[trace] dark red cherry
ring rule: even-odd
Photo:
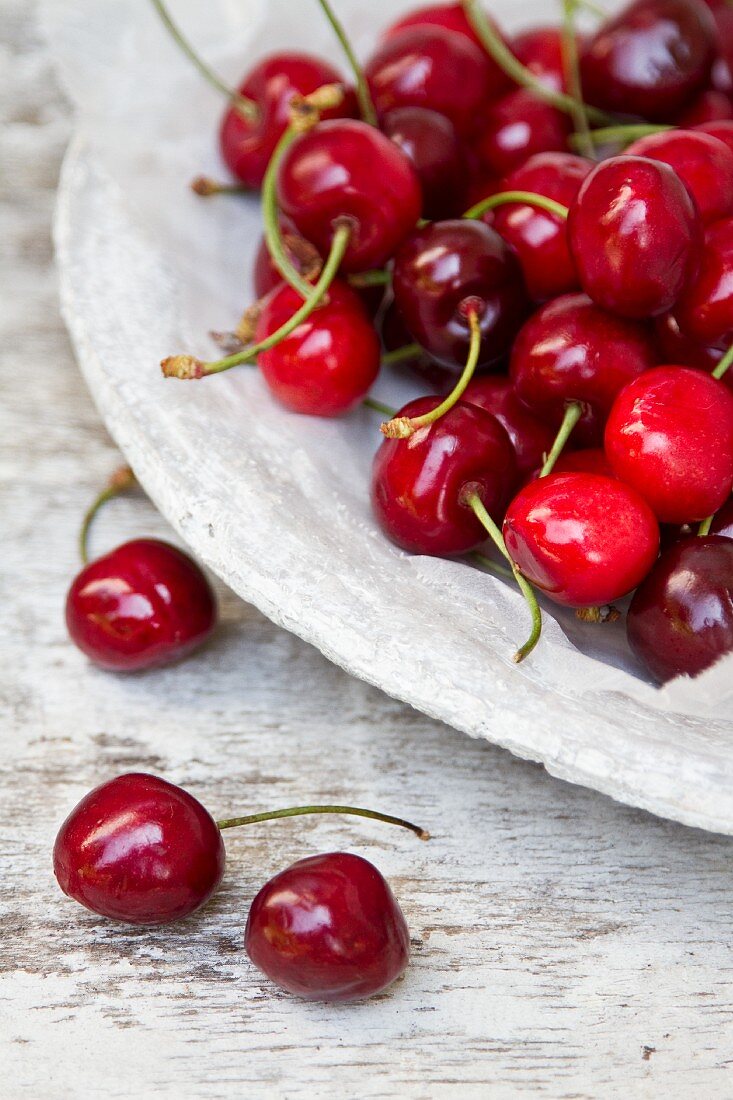
[[[662,366],[649,371],[629,384],[616,399],[606,425],[605,450],[616,475],[644,496],[661,522],[678,524],[701,521],[716,512],[727,499],[733,486],[733,396],[723,383],[701,372],[678,366]]]
[[[708,78],[714,56],[715,28],[711,13],[700,0],[635,0],[620,13],[605,22],[586,45],[581,57],[582,84],[586,101],[609,111],[638,116],[654,121],[667,122],[682,110],[695,93],[703,88]]]
[[[725,120],[733,120],[733,98],[727,93],[713,89],[706,89],[698,94],[681,114],[675,120],[677,126],[684,128],[694,128],[714,122]]]
[[[658,160],[671,166],[683,182],[696,204],[703,222],[708,223],[724,217],[733,211],[733,151],[717,138],[699,131],[669,130],[643,137],[627,148],[627,154]]]
[[[686,336],[681,330],[674,313],[670,312],[655,319],[655,333],[660,353],[659,362],[676,364],[706,371],[710,374],[719,363],[727,350],[726,345],[703,345]],[[728,373],[723,378],[728,385]]]
[[[675,307],[675,313],[681,330],[695,341],[706,344],[723,343],[726,347],[733,343],[733,216],[710,225],[707,229],[698,272],[689,282]]]
[[[526,405],[520,401],[510,380],[503,376],[485,375],[470,382],[463,396],[465,402],[477,405],[493,415],[503,425],[513,445],[519,477],[522,481],[533,471],[542,465],[544,457],[550,450],[554,441],[555,430],[530,412]]]
[[[514,251],[519,260],[530,296],[536,301],[544,301],[579,287],[578,274],[570,252],[566,219],[533,205],[516,203],[499,207],[492,211],[493,219],[490,223]],[[507,191],[520,190],[548,197],[567,207],[575,200],[582,183],[593,167],[592,161],[568,153],[548,152],[535,155],[505,178],[502,189]]]
[[[273,877],[258,893],[251,906],[245,933],[245,948],[255,966],[281,988],[306,999],[334,1002],[358,1000],[374,995],[393,983],[406,969],[410,952],[409,932],[401,910],[387,882],[376,867],[361,857],[347,853],[331,853],[302,859]]]
[[[221,880],[226,862],[221,832],[204,806],[183,789],[157,777],[140,773],[129,773],[106,782],[86,795],[62,824],[53,849],[54,873],[64,893],[99,915],[134,924],[163,924],[183,918],[200,908],[211,897]]]
[[[719,658],[733,650],[733,540],[718,536],[699,537],[691,536],[675,543],[664,552],[646,580],[637,589],[627,615],[627,635],[632,650],[656,681],[664,682],[680,675],[695,676],[714,664]]]
[[[357,294],[344,283],[336,281],[329,288],[328,301],[319,307],[288,336],[270,349],[258,354],[258,366],[271,392],[281,404],[292,411],[309,415],[332,417],[344,414],[361,402],[371,387],[379,372],[381,352],[379,338]],[[283,283],[264,300],[258,320],[255,337],[258,344],[284,325],[303,303],[298,291]]]
[[[462,367],[466,362],[470,340],[469,311],[477,312],[482,334],[479,367],[487,367],[501,359],[509,349],[528,309],[527,297],[518,263],[501,237],[492,229],[479,221],[452,220],[433,223],[414,232],[396,255],[393,274],[394,295],[405,324],[413,337],[438,361],[452,367]]]
[[[733,497],[731,497],[714,516],[710,530],[710,534],[724,536],[733,540]]]
[[[553,469],[554,473],[582,472],[595,474],[613,478],[615,475],[602,448],[585,448],[575,451],[566,450],[558,458]]]
[[[459,402],[435,424],[420,429],[409,439],[385,439],[375,455],[372,477],[372,504],[375,516],[386,535],[403,549],[416,553],[448,556],[466,553],[486,540],[486,532],[470,507],[462,502],[462,495],[468,487],[475,487],[487,510],[499,521],[516,483],[517,471],[512,445],[506,432],[496,418],[475,405]],[[399,416],[416,417],[433,410],[441,402],[439,397],[425,397],[412,402],[399,412]]]
[[[503,533],[509,555],[527,580],[560,604],[577,607],[602,606],[619,599],[635,588],[651,569],[659,551],[659,528],[652,511],[635,490],[615,479],[588,473],[554,473],[526,485],[508,507]]]
[[[295,95],[305,96],[324,85],[343,82],[342,76],[329,64],[306,54],[294,53],[280,53],[261,60],[245,78],[238,89],[241,95],[254,102],[259,112],[255,121],[248,120],[234,107],[229,107],[223,117],[220,130],[220,146],[223,159],[236,178],[248,187],[259,189],[274,149],[290,122],[290,103]],[[348,91],[341,105],[323,113],[325,118],[349,117],[355,114],[356,104],[353,92]]]
[[[136,671],[175,661],[199,646],[211,633],[216,623],[216,601],[205,576],[193,560],[176,547],[155,539],[137,539],[126,543],[84,567],[72,583],[66,602],[66,623],[71,639],[97,666],[116,671]]]
[[[352,227],[352,236],[342,267],[349,272],[378,268],[388,261],[420,217],[422,198],[419,180],[407,157],[384,134],[363,122],[346,120],[322,123],[296,140],[285,155],[278,175],[277,192],[281,210],[323,256],[329,252],[337,223],[344,218]]]
[[[448,393],[456,382],[456,376],[463,368],[450,368],[437,363],[418,345],[414,345],[416,349],[415,354],[395,365],[398,369],[403,368],[410,374],[424,380],[435,393]],[[380,321],[380,327],[383,347],[387,353],[394,352],[414,344],[413,338],[406,328],[395,302],[392,299],[383,311]]]
[[[474,147],[481,161],[490,172],[503,177],[520,166],[532,155],[543,152],[567,150],[571,126],[568,115],[551,106],[526,89],[518,89],[489,104],[476,121],[476,137]]]
[[[512,51],[517,58],[537,79],[541,83],[555,91],[566,91],[566,81],[562,32],[559,27],[549,26],[540,26],[531,28],[513,37],[510,44]],[[582,45],[582,37],[579,36],[579,45]]]
[[[713,12],[717,33],[717,56],[713,64],[711,76],[711,83],[715,89],[729,94],[733,93],[733,11],[729,2],[722,2],[715,7]]]
[[[633,318],[651,317],[671,309],[695,269],[701,245],[702,227],[696,208],[683,183],[669,165],[643,158],[620,156],[601,162],[586,178],[570,211],[569,230],[571,248],[583,289],[600,306],[614,313]]]
[[[733,121],[722,120],[722,121],[704,123],[696,125],[695,130],[705,133],[714,137],[723,142],[733,153]]]
[[[449,118],[460,135],[466,135],[475,128],[477,113],[483,109],[491,94],[491,70],[485,52],[466,37],[448,32],[438,27],[420,26],[406,29],[390,35],[379,47],[365,66],[365,73],[377,112],[381,116],[396,108],[410,106],[433,110]]]
[[[382,130],[402,151],[412,163],[421,184],[423,199],[422,212],[424,217],[431,220],[458,216],[466,209],[467,179],[466,159],[454,127],[448,118],[434,111],[416,107],[402,107],[389,112],[382,118]]]

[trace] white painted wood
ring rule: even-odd
[[[58,315],[49,231],[58,166],[70,127],[25,0],[0,0],[5,45],[0,56],[0,218],[0,522],[2,529],[0,665],[0,929],[0,1093],[11,1100],[153,1097],[237,1100],[499,1098],[724,1098],[733,1095],[731,1022],[733,841],[661,821],[561,781],[485,742],[471,741],[345,675],[318,653],[221,589],[224,628],[201,656],[174,669],[125,679],[92,670],[66,640],[62,619],[63,592],[76,566],[75,536],[79,515],[118,458],[83,387]],[[223,891],[206,912],[169,930],[133,931],[100,922],[60,895],[49,868],[54,832],[67,810],[94,783],[132,768],[148,768],[186,785],[217,814],[330,797],[411,814],[436,834],[428,846],[375,824],[334,821],[275,823],[229,838],[230,865]],[[362,852],[387,872],[407,914],[414,941],[414,964],[396,989],[372,1003],[334,1008],[297,1002],[272,990],[251,968],[241,946],[248,902],[266,877],[298,857],[339,846]],[[135,533],[166,533],[163,523],[142,499],[113,504],[94,535],[100,549]]]

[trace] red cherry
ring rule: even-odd
[[[587,44],[581,56],[582,84],[587,101],[606,110],[662,122],[674,117],[707,81],[714,55],[715,29],[711,14],[700,0],[634,0],[621,13],[605,22]]]
[[[704,123],[696,125],[695,130],[705,133],[716,138],[724,143],[733,153],[733,121],[722,120],[722,121]]]
[[[477,155],[490,172],[503,176],[522,165],[531,156],[541,152],[566,150],[571,127],[568,116],[545,102],[526,89],[518,89],[507,94],[492,103],[482,111],[475,144]]]
[[[382,130],[402,151],[412,163],[421,185],[423,198],[422,212],[424,217],[431,220],[457,216],[466,209],[466,159],[454,127],[448,118],[434,111],[416,107],[402,107],[389,112],[382,118]]]
[[[216,620],[216,605],[213,593],[203,573],[191,558],[175,547],[155,539],[137,539],[126,543],[84,567],[71,585],[66,602],[66,624],[72,640],[97,666],[116,671],[137,671],[178,660],[200,645],[213,630]]]
[[[393,274],[393,289],[399,310],[410,333],[434,358],[448,366],[462,368],[467,358],[469,343],[469,310],[477,313],[483,337],[479,361],[479,367],[489,366],[506,354],[527,311],[528,303],[518,263],[498,234],[482,222],[462,219],[433,223],[413,233],[396,255]]]
[[[342,415],[361,402],[377,377],[380,364],[380,343],[376,332],[357,294],[345,284],[335,281],[329,288],[328,301],[320,306],[288,336],[270,349],[258,355],[258,366],[272,394],[289,410],[303,414],[330,417]],[[295,313],[302,304],[300,294],[284,282],[264,300],[258,320],[255,339],[258,344],[281,328]]]
[[[409,960],[409,934],[404,916],[387,882],[373,865],[361,857],[347,853],[330,853],[300,860],[272,878],[255,897],[250,910],[245,935],[245,948],[255,966],[280,987],[305,999],[337,1002],[361,999],[376,994],[394,982],[404,972]]]
[[[698,94],[689,105],[675,121],[680,128],[696,128],[714,122],[725,120],[733,120],[733,98],[724,92],[713,89],[706,89]]]
[[[517,58],[537,79],[540,83],[558,92],[567,92],[562,29],[552,26],[541,26],[529,29],[515,36],[511,41],[511,50]],[[578,43],[582,46],[582,37]]]
[[[358,121],[333,121],[322,123],[296,140],[284,156],[279,172],[277,190],[280,209],[324,256],[330,251],[336,223],[345,218],[352,228],[352,235],[342,269],[351,272],[381,267],[390,258],[415,225],[420,215],[422,198],[419,180],[405,155],[388,138],[373,127]]]
[[[134,924],[161,924],[180,919],[199,909],[211,897],[221,880],[226,862],[221,832],[204,806],[183,789],[155,776],[131,772],[103,784],[85,796],[62,824],[53,849],[54,872],[63,892],[94,912],[110,918]]]
[[[475,128],[477,112],[482,110],[491,93],[491,70],[486,54],[465,36],[451,33],[436,27],[421,26],[406,29],[390,35],[366,64],[365,73],[377,112],[381,116],[397,107],[415,106],[433,110],[448,117],[460,135],[466,135]]]
[[[718,220],[733,211],[733,151],[718,139],[708,134],[697,131],[672,130],[649,135],[633,143],[627,150],[627,154],[650,158],[667,164],[675,170],[695,202],[704,224]]]
[[[513,446],[519,475],[522,480],[541,465],[544,457],[550,450],[554,441],[555,430],[533,415],[519,399],[510,380],[502,376],[489,375],[472,379],[464,393],[463,401],[476,405],[495,416],[505,429]]]
[[[489,213],[494,217],[490,223],[515,252],[519,260],[530,295],[535,301],[543,301],[579,287],[578,273],[570,253],[566,220],[534,205],[517,203],[498,207]],[[548,152],[533,156],[506,178],[501,189],[508,191],[519,190],[546,196],[568,207],[575,199],[582,183],[593,167],[592,161],[568,153]]]
[[[733,216],[710,225],[707,229],[698,273],[690,281],[676,305],[675,312],[681,330],[695,341],[713,345],[721,342],[728,346],[733,340]]]
[[[560,473],[541,478],[526,485],[509,506],[503,528],[507,550],[522,574],[557,603],[576,607],[603,606],[621,598],[638,585],[651,568],[659,551],[659,528],[651,510],[635,490],[617,480],[590,473]]]
[[[642,158],[622,156],[603,161],[587,176],[570,211],[569,230],[571,248],[584,290],[600,307],[633,319],[654,316],[672,309],[697,261],[701,238],[701,223],[693,202],[681,180],[667,164]]]
[[[223,116],[220,132],[220,145],[223,158],[232,173],[248,187],[259,189],[274,149],[289,124],[291,100],[297,95],[305,96],[328,84],[343,83],[343,78],[335,68],[317,58],[298,53],[280,53],[261,60],[245,78],[238,89],[241,95],[255,103],[259,112],[256,120],[249,121],[232,105]],[[323,113],[325,118],[351,117],[355,114],[356,104],[353,92],[348,91],[342,105]]]
[[[604,450],[600,448],[587,448],[574,451],[566,451],[561,454],[554,465],[553,473],[584,472],[614,478],[615,475],[609,463]]]
[[[460,402],[434,424],[420,429],[409,439],[385,439],[375,455],[372,478],[372,504],[375,515],[385,534],[402,548],[415,553],[450,556],[464,553],[485,542],[486,532],[470,507],[462,502],[462,494],[470,487],[475,488],[486,508],[495,519],[500,519],[518,477],[512,445],[506,432],[498,420],[475,405]],[[440,398],[426,397],[412,402],[399,412],[400,416],[417,417],[433,410],[440,402]]]
[[[727,349],[725,345],[702,345],[686,336],[681,330],[674,313],[670,312],[655,319],[655,333],[660,351],[659,361],[663,363],[672,363],[706,371],[711,374],[723,357]],[[728,385],[730,376],[726,374],[723,380]]]
[[[616,399],[606,425],[605,450],[616,475],[644,496],[661,522],[678,524],[701,521],[718,510],[730,495],[733,484],[733,396],[721,382],[701,372],[678,366],[662,366],[649,371],[629,384]]]
[[[718,536],[700,537],[692,536],[677,542],[666,550],[648,577],[637,590],[627,614],[627,635],[632,650],[656,680],[661,683],[679,675],[695,676],[712,665],[723,655],[733,651],[733,540]]]

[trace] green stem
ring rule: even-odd
[[[209,197],[214,195],[231,194],[245,194],[250,195],[253,193],[251,188],[241,184],[223,183],[206,176],[198,176],[192,180],[190,187],[193,192],[202,197]]]
[[[79,546],[80,556],[83,564],[87,565],[89,561],[88,543],[91,526],[96,516],[105,503],[129,489],[135,485],[135,477],[131,469],[125,465],[115,472],[106,488],[100,493],[87,511],[82,521],[79,536]]]
[[[551,473],[569,438],[583,413],[583,406],[581,402],[573,401],[567,404],[563,420],[550,452],[546,459],[539,476],[544,477]]]
[[[363,406],[379,413],[383,416],[392,417],[396,415],[397,410],[373,398],[369,397],[363,400]]]
[[[198,378],[222,372],[253,360],[261,353],[275,346],[287,337],[321,305],[337,273],[348,246],[351,233],[351,226],[342,224],[337,226],[329,255],[318,280],[314,287],[309,287],[311,295],[288,321],[263,341],[221,360],[206,363],[187,355],[171,357],[163,361],[161,365],[164,375],[181,379]]]
[[[514,577],[526,601],[531,614],[532,624],[530,636],[524,644],[514,655],[513,659],[515,663],[519,663],[527,657],[536,646],[541,636],[542,624],[541,612],[533,589],[519,571],[509,556],[502,533],[489,514],[479,496],[475,491],[469,491],[465,497],[463,502],[470,507],[504,557],[509,563]]]
[[[643,137],[673,129],[673,127],[666,125],[642,124],[629,124],[627,125],[614,125],[596,129],[590,131],[589,136],[594,145],[616,142],[627,145]],[[579,143],[576,135],[570,137],[571,143],[577,148]]]
[[[572,96],[555,90],[540,82],[534,73],[523,65],[514,55],[488,20],[481,6],[481,0],[461,0],[466,16],[486,51],[503,71],[516,83],[529,89],[539,98],[560,110],[572,116],[577,105]],[[590,120],[601,125],[612,122],[612,116],[593,107],[587,107],[587,115]]]
[[[520,203],[530,205],[554,214],[564,220],[568,219],[569,209],[565,206],[546,196],[536,193],[519,190],[496,193],[482,200],[471,208],[463,215],[463,219],[478,219],[486,212],[503,205]]]
[[[590,128],[586,106],[584,103],[580,73],[578,45],[575,24],[575,14],[578,0],[563,0],[562,54],[564,74],[568,91],[574,102],[572,117],[578,149],[587,157],[593,157],[593,144],[590,135]]]
[[[346,56],[354,76],[356,87],[356,92],[362,118],[367,124],[377,126],[377,115],[366,78],[343,26],[336,16],[328,0],[318,0],[326,18],[330,24]]]
[[[384,353],[381,360],[382,365],[396,365],[413,359],[418,357],[422,351],[421,347],[416,342]]]
[[[713,377],[719,380],[721,380],[733,363],[733,344],[712,373]]]
[[[162,0],[152,0],[152,3],[164,25],[178,46],[194,65],[209,84],[226,96],[245,119],[250,122],[259,119],[259,110],[256,103],[248,99],[222,81],[195,51],[174,22]]]
[[[222,820],[217,822],[218,828],[222,830],[278,819],[317,814],[321,815],[326,814],[352,815],[379,821],[405,828],[411,831],[422,840],[430,840],[430,834],[424,829],[404,819],[363,808],[337,805],[313,805],[293,807]]]
[[[390,285],[392,278],[391,272],[386,270],[374,270],[351,275],[348,280],[352,287],[361,288],[366,288],[378,286],[386,286]]]
[[[305,300],[313,294],[313,286],[304,279],[291,262],[282,235],[277,200],[277,177],[280,166],[288,150],[299,135],[297,127],[290,126],[282,136],[272,155],[263,180],[262,195],[262,213],[267,247],[275,265],[282,276]]]
[[[698,536],[702,537],[707,536],[710,532],[711,527],[714,519],[714,513],[701,522],[699,526],[698,532]]]
[[[469,350],[465,367],[457,383],[449,395],[434,409],[418,417],[397,417],[381,425],[381,430],[388,438],[407,439],[419,429],[433,424],[450,411],[461,398],[473,376],[480,356],[482,334],[479,320],[475,311],[471,310],[468,316],[470,331],[470,339]]]

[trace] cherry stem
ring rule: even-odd
[[[363,404],[365,407],[377,412],[384,416],[391,417],[395,416],[397,410],[373,398],[369,397],[363,400]]]
[[[396,365],[413,359],[418,357],[422,350],[419,344],[413,343],[384,353],[381,360],[382,365]]]
[[[259,110],[255,102],[243,96],[220,79],[195,51],[174,22],[162,0],[152,0],[153,5],[167,30],[180,49],[190,60],[209,84],[228,98],[232,104],[245,119],[250,122],[256,121],[259,117]]]
[[[214,195],[229,194],[244,194],[249,195],[253,193],[251,188],[244,185],[238,184],[223,183],[209,177],[203,176],[198,176],[192,180],[190,187],[193,192],[201,197],[209,197]]]
[[[315,286],[309,288],[312,292],[310,296],[288,321],[263,341],[226,358],[212,362],[203,362],[194,357],[185,355],[170,357],[160,364],[165,376],[187,380],[219,373],[256,359],[257,355],[275,346],[287,337],[321,305],[337,273],[350,240],[351,228],[350,224],[339,224],[336,228],[329,255]]]
[[[463,219],[478,219],[486,212],[505,205],[520,203],[534,206],[567,221],[569,214],[569,208],[546,196],[532,192],[517,190],[496,193],[482,200],[471,208],[463,215]]]
[[[583,403],[576,401],[572,401],[567,404],[563,420],[552,447],[544,463],[539,476],[544,477],[551,473],[569,438],[583,413]]]
[[[560,110],[573,116],[578,104],[571,95],[556,91],[539,81],[534,73],[521,63],[503,41],[484,13],[480,0],[461,0],[464,11],[477,36],[487,52],[501,69],[516,83],[529,89],[539,98]],[[586,109],[588,119],[602,125],[612,121],[612,116],[589,105]]]
[[[335,14],[328,0],[318,0],[325,16],[337,37],[352,70],[356,86],[356,92],[363,121],[373,126],[377,126],[377,115],[365,75],[342,24]]]
[[[349,282],[353,287],[362,288],[366,288],[378,286],[386,286],[390,285],[392,278],[391,272],[384,270],[374,270],[356,274],[349,276]]]
[[[563,23],[561,37],[563,68],[568,91],[575,104],[572,116],[577,142],[577,146],[584,155],[592,158],[593,148],[587,111],[584,103],[580,73],[578,43],[575,25],[575,17],[578,0],[563,0]]]
[[[481,348],[482,332],[477,312],[473,308],[467,313],[470,330],[470,342],[468,355],[465,367],[453,390],[434,410],[417,417],[396,417],[381,425],[381,432],[389,438],[406,439],[413,435],[418,429],[432,425],[451,410],[461,398],[474,374],[478,363]]]
[[[217,821],[218,829],[223,830],[277,819],[311,815],[335,814],[357,816],[395,825],[412,831],[420,840],[430,840],[430,832],[404,819],[364,808],[336,805],[312,805],[310,806],[298,806]]]
[[[732,345],[712,373],[713,377],[719,380],[722,379],[733,363],[733,345]]]
[[[282,235],[277,200],[277,177],[280,166],[288,150],[299,135],[299,130],[291,125],[282,136],[275,149],[269,163],[263,180],[262,193],[262,212],[266,244],[272,260],[280,274],[288,284],[307,300],[313,292],[313,286],[304,279],[290,260]]]
[[[630,124],[626,125],[614,125],[589,131],[588,136],[594,145],[616,142],[627,145],[640,138],[673,129],[674,127],[667,125],[641,124]],[[576,148],[580,147],[579,134],[570,136],[570,143]]]
[[[514,580],[514,575],[511,569],[506,568],[484,555],[478,552],[473,552],[471,555],[472,560],[482,568],[491,573],[503,579]]]
[[[97,514],[106,502],[135,486],[136,482],[135,475],[129,466],[122,466],[111,477],[107,486],[97,497],[87,511],[83,519],[79,534],[79,548],[81,560],[85,566],[89,563],[88,543],[91,526]]]
[[[469,489],[463,500],[473,511],[499,550],[509,563],[513,575],[526,601],[531,614],[532,626],[530,636],[521,648],[513,655],[514,663],[520,663],[534,650],[541,636],[542,624],[541,612],[533,589],[519,571],[510,557],[501,531],[487,511],[478,493]]]
[[[698,529],[698,536],[701,537],[707,536],[710,532],[711,527],[714,519],[714,513],[701,522]]]

